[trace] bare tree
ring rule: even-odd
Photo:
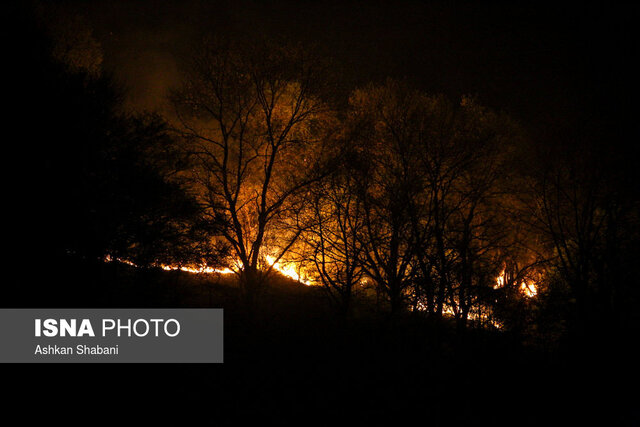
[[[583,153],[579,157],[570,152],[557,152],[547,162],[546,166],[535,182],[532,207],[534,228],[544,237],[552,257],[552,264],[569,291],[572,300],[574,332],[579,334],[612,324],[625,311],[620,309],[623,290],[628,282],[622,278],[627,272],[622,268],[624,256],[620,248],[631,247],[632,233],[623,234],[621,230],[633,230],[633,222],[637,220],[637,208],[623,192],[627,187],[616,182],[615,164],[608,163],[606,153]]]
[[[339,311],[341,318],[346,321],[351,310],[354,291],[365,275],[362,265],[363,246],[361,241],[364,223],[361,201],[358,197],[356,186],[356,176],[350,172],[354,170],[353,165],[347,165],[337,171],[315,188],[307,209],[310,213],[310,224],[305,231],[302,239],[306,248],[306,263],[311,265],[316,276]],[[353,156],[348,161],[353,162]]]
[[[350,135],[367,164],[360,175],[358,192],[361,200],[364,223],[362,236],[363,254],[363,269],[389,299],[392,316],[398,315],[406,304],[407,295],[414,273],[412,260],[415,254],[415,236],[413,232],[411,218],[420,194],[421,180],[416,162],[420,139],[420,127],[416,125],[422,118],[422,95],[392,81],[383,86],[371,86],[354,92],[351,98]]]
[[[314,88],[318,79],[316,64],[299,48],[273,46],[267,43],[239,46],[228,41],[208,40],[197,51],[186,74],[183,88],[173,96],[182,133],[193,162],[189,178],[202,203],[207,206],[210,216],[222,211],[228,224],[223,236],[233,248],[235,268],[239,275],[242,288],[247,298],[252,301],[264,282],[263,277],[299,237],[299,231],[275,235],[272,225],[284,215],[294,197],[322,176],[317,145],[321,143],[329,115],[327,107],[315,95]],[[266,255],[272,256],[275,261],[269,265],[264,261]],[[265,242],[274,242],[267,249]]]
[[[482,305],[480,296],[486,293],[496,281],[498,252],[505,249],[506,228],[501,221],[500,199],[503,188],[498,181],[508,179],[504,164],[515,128],[508,118],[480,106],[471,98],[463,97],[458,105],[440,96],[429,96],[400,83],[389,81],[384,85],[356,91],[352,97],[352,110],[348,126],[356,145],[367,158],[368,166],[361,175],[359,193],[362,200],[365,232],[361,236],[364,249],[363,269],[389,297],[393,313],[401,309],[409,296],[413,297],[413,305],[439,317],[445,312],[451,312],[463,328],[472,312],[477,315]]]
[[[497,249],[503,249],[507,228],[501,220],[500,206],[501,188],[499,181],[505,177],[504,154],[508,151],[510,135],[506,131],[504,124],[506,119],[478,105],[470,98],[463,98],[456,111],[450,137],[456,146],[455,166],[451,171],[453,180],[447,210],[450,215],[445,225],[445,232],[450,245],[452,282],[449,303],[461,328],[465,327],[471,311],[481,306],[479,298],[487,289],[491,289],[495,281]]]

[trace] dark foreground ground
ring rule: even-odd
[[[284,280],[275,280],[256,312],[249,315],[238,302],[237,290],[228,278],[159,271],[137,271],[123,265],[58,265],[26,273],[10,287],[5,307],[220,307],[225,308],[225,363],[216,365],[2,365],[3,388],[8,392],[3,407],[12,408],[14,403],[32,403],[29,407],[43,409],[21,412],[26,417],[51,413],[66,420],[78,408],[89,409],[96,418],[126,424],[125,408],[149,418],[179,416],[178,425],[192,425],[186,420],[195,416],[213,424],[276,423],[314,424],[367,423],[395,425],[639,425],[637,359],[633,349],[638,337],[621,337],[612,333],[609,339],[547,349],[522,345],[517,338],[499,331],[470,331],[461,335],[447,324],[435,325],[420,316],[406,316],[393,328],[385,317],[362,309],[350,325],[339,324],[319,291]],[[56,279],[40,285],[43,274]]]

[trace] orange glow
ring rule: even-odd
[[[160,264],[159,267],[166,271],[173,271],[178,270],[190,273],[199,274],[221,274],[225,275],[237,273],[240,269],[236,270],[228,267],[220,268],[216,268],[205,265],[195,266],[182,266],[176,265]],[[277,271],[283,275],[308,286],[312,285],[312,282],[299,274],[299,269],[294,262],[284,262],[280,261],[274,264],[275,257],[271,256],[264,256],[269,266],[273,266],[273,269]],[[110,262],[117,261],[137,268],[137,265],[129,260],[118,258],[114,258],[108,255],[104,259],[105,262]],[[240,261],[236,261],[236,266],[241,266]]]
[[[220,274],[231,274],[236,273],[229,268],[217,269],[219,268],[214,268],[207,266],[203,266],[195,268],[195,267],[180,266],[164,265],[159,266],[164,270],[170,271],[174,270],[178,270],[191,273],[202,274],[202,273],[207,274],[217,273]]]
[[[498,289],[503,287],[505,283],[505,271],[504,269],[496,279],[496,283],[493,287],[494,289]]]
[[[190,266],[181,266],[161,264],[158,266],[164,270],[169,271],[178,270],[191,273],[202,274],[210,274],[214,273],[221,274],[231,274],[235,272],[229,268],[224,268],[220,269],[211,267],[205,265],[196,267]],[[116,261],[128,265],[135,267],[139,266],[131,261],[125,259],[119,258],[114,258],[107,254],[104,259],[105,262],[111,262]]]
[[[281,260],[275,263],[275,257],[268,255],[264,257],[268,265],[281,274],[305,285],[310,286],[315,284],[306,275],[302,276],[300,267],[293,262],[284,262]],[[221,274],[225,275],[237,273],[240,269],[241,262],[236,262],[237,270],[228,267],[220,268],[216,268],[205,265],[197,266],[184,266],[160,264],[159,267],[167,271],[171,271],[178,270],[190,273],[199,274]],[[519,282],[519,290],[526,298],[531,298],[537,296],[537,288],[535,282],[525,279]],[[498,289],[504,287],[506,282],[506,271],[504,269],[495,279],[494,289]],[[107,262],[116,261],[136,267],[138,266],[129,260],[117,258],[115,259],[108,255],[103,259]],[[446,307],[444,312],[453,316],[454,313],[451,307]],[[419,306],[418,310],[425,309]],[[471,314],[469,318],[474,318]]]
[[[537,288],[534,282],[530,280],[525,279],[520,282],[519,289],[523,295],[529,298],[537,296]],[[503,268],[503,270],[497,278],[496,276],[496,283],[492,288],[497,289],[504,287],[506,282],[506,272]]]
[[[534,283],[526,280],[521,283],[520,288],[521,292],[527,297],[532,298],[530,297],[535,297],[537,294],[537,289]]]
[[[491,324],[494,328],[498,329],[502,329],[504,325],[499,321],[493,318],[489,313],[485,312],[470,311],[468,314],[468,319],[473,321],[480,322],[486,324]],[[456,312],[452,306],[448,304],[444,304],[443,309],[443,314],[452,318],[456,316]],[[419,311],[422,311],[427,309],[426,305],[420,301],[415,308]]]
[[[284,262],[279,261],[274,264],[276,258],[272,256],[265,256],[267,263],[283,275],[304,284],[308,286],[313,284],[305,277],[304,279],[299,273],[300,269],[296,267],[295,263],[289,262]]]

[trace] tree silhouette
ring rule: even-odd
[[[590,155],[575,156],[571,150],[557,149],[536,178],[532,210],[535,214],[533,225],[541,234],[551,250],[553,266],[561,280],[554,282],[555,286],[567,286],[570,297],[569,305],[571,313],[570,326],[575,334],[582,337],[604,330],[621,327],[620,321],[628,311],[620,308],[624,305],[621,295],[629,295],[629,303],[634,300],[628,284],[633,281],[623,279],[630,270],[625,250],[630,254],[634,253],[634,242],[637,238],[631,230],[630,224],[637,220],[637,207],[629,196],[627,186],[621,180],[621,175],[612,170],[617,167],[612,161],[615,157],[593,150]]]
[[[188,192],[172,176],[182,167],[174,149],[175,145],[164,121],[160,117],[146,114],[124,114],[121,108],[121,89],[115,85],[112,78],[94,67],[70,66],[66,61],[70,58],[55,51],[56,41],[51,39],[49,28],[34,18],[28,31],[33,40],[29,50],[23,52],[26,73],[15,80],[23,92],[16,101],[18,115],[14,122],[18,126],[31,127],[30,144],[16,145],[16,158],[28,160],[21,172],[20,192],[15,199],[21,215],[18,221],[24,233],[20,246],[18,265],[41,263],[43,272],[70,258],[99,263],[109,256],[134,262],[142,267],[173,261],[185,246],[195,247],[208,240],[200,227],[200,208]],[[73,51],[71,29],[67,28],[67,48]],[[38,242],[38,254],[34,255],[30,247],[34,241]],[[30,99],[38,99],[27,109],[21,106]]]
[[[348,319],[352,309],[353,296],[365,273],[362,264],[364,247],[362,243],[364,228],[364,222],[362,202],[358,196],[358,177],[357,154],[352,152],[342,154],[342,162],[332,174],[310,189],[311,194],[305,208],[309,219],[301,224],[304,226],[301,237],[301,262],[308,266],[324,287],[331,300],[338,308],[338,312],[343,320]]]
[[[415,237],[412,232],[411,214],[416,206],[420,182],[416,161],[416,154],[420,142],[414,120],[419,120],[420,112],[419,96],[391,82],[385,86],[379,87],[371,86],[354,92],[351,97],[351,108],[348,126],[349,136],[367,163],[358,177],[359,183],[357,190],[362,205],[363,229],[361,243],[363,247],[363,268],[366,273],[389,298],[392,316],[397,316],[406,304],[406,292],[411,284],[411,278],[414,273],[412,262],[415,252]]]
[[[298,238],[299,232],[275,235],[274,225],[291,209],[294,197],[324,174],[316,147],[322,140],[328,120],[328,108],[314,93],[317,77],[314,61],[300,48],[275,46],[265,42],[250,46],[222,40],[208,39],[198,50],[186,74],[184,87],[173,96],[180,123],[180,130],[193,163],[189,179],[201,203],[207,207],[209,216],[221,210],[228,224],[223,231],[224,237],[232,248],[243,291],[250,304],[264,284],[263,275],[273,268],[265,263],[265,256],[270,255],[277,262]]]
[[[362,250],[362,269],[389,298],[392,313],[398,313],[411,302],[412,307],[440,317],[447,311],[456,317],[460,327],[464,328],[472,311],[475,318],[486,316],[493,299],[491,295],[501,264],[500,256],[508,251],[509,228],[504,225],[503,200],[506,189],[502,182],[508,181],[510,172],[505,166],[518,131],[510,119],[481,106],[466,96],[457,105],[440,96],[430,96],[412,88],[407,84],[389,80],[382,86],[369,86],[354,92],[351,98],[351,108],[344,131],[351,145],[363,160],[362,168],[348,171],[357,178],[354,189],[359,199],[359,210],[355,215],[362,217],[361,231],[357,234]]]

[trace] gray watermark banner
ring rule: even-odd
[[[0,363],[223,363],[223,309],[52,309],[0,309]]]

